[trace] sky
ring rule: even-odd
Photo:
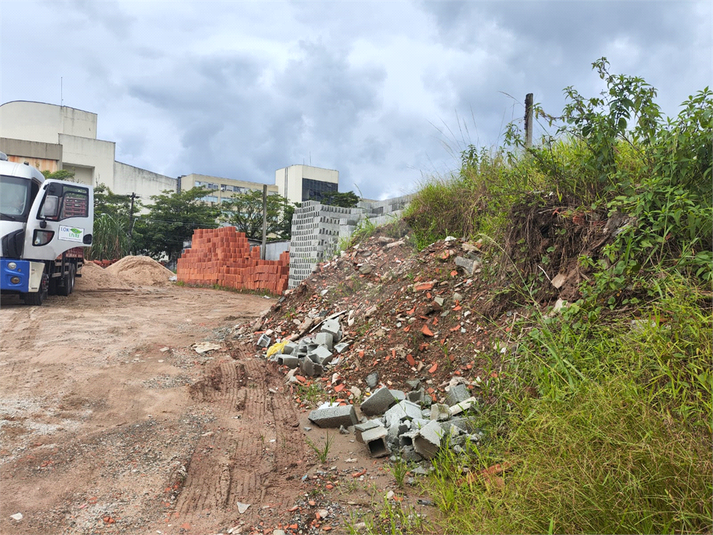
[[[713,84],[713,1],[664,1],[424,1],[308,1],[0,0],[0,101],[22,100],[61,104],[98,114],[98,139],[116,142],[116,160],[172,177],[194,173],[273,184],[276,170],[296,163],[339,170],[341,192],[353,191],[364,198],[385,199],[414,192],[429,179],[446,177],[459,167],[459,154],[470,144],[487,149],[501,144],[507,123],[522,123],[525,95],[529,92],[548,114],[558,116],[566,102],[562,90],[571,85],[585,98],[597,96],[604,86],[590,64],[602,56],[609,59],[611,72],[639,76],[658,89],[657,101],[667,115],[675,116],[686,97]]]

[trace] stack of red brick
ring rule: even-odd
[[[260,247],[251,248],[244,233],[236,231],[235,227],[223,227],[216,229],[198,229],[193,232],[192,248],[185,251],[177,263],[177,280],[192,285],[217,285],[238,289],[267,290],[275,294],[280,294],[287,289],[289,273],[289,252],[283,252],[277,261],[260,260]]]

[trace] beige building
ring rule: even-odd
[[[97,139],[97,114],[69,107],[28,101],[14,101],[0,105],[0,151],[5,152],[10,161],[27,162],[40,170],[53,172],[62,169],[74,172],[74,181],[96,186],[103,184],[119,195],[135,193],[145,200],[166,190],[176,191],[177,181],[173,178],[115,161],[115,143]]]
[[[227,178],[208,176],[194,173],[176,178],[162,175],[115,160],[115,142],[97,139],[97,114],[69,107],[30,101],[12,101],[0,105],[0,151],[6,153],[10,161],[27,162],[40,170],[53,172],[62,169],[74,172],[74,181],[96,186],[103,184],[117,194],[128,195],[135,192],[145,204],[150,203],[150,197],[167,191],[185,191],[197,185],[211,190],[204,201],[218,203],[226,202],[232,195],[249,190],[262,190],[264,184]],[[294,165],[276,170],[274,185],[268,185],[268,194],[278,193],[293,203],[300,203],[307,200],[322,200],[322,193],[338,191],[339,171],[304,165]]]

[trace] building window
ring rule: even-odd
[[[209,202],[213,203],[218,202],[218,196],[208,195],[203,197],[200,200],[204,202]]]
[[[321,202],[325,193],[330,192],[338,192],[338,184],[327,182],[303,178],[302,183],[302,201],[313,200]]]

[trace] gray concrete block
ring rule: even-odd
[[[390,427],[396,423],[407,419],[422,418],[422,413],[420,407],[416,404],[405,400],[399,402],[385,412],[384,416],[387,427]]]
[[[312,360],[316,362],[321,363],[326,359],[332,356],[332,352],[324,346],[320,345],[308,353],[308,357],[312,359]]]
[[[271,339],[268,335],[262,334],[259,338],[257,342],[257,346],[260,347],[266,348],[270,346],[271,344]]]
[[[387,445],[386,438],[388,433],[387,429],[382,426],[379,426],[368,430],[362,433],[362,439],[366,446],[367,446],[372,457],[382,457],[390,454],[390,450]]]
[[[480,431],[480,430],[472,419],[463,417],[459,417],[453,418],[447,423],[459,427],[463,431],[467,433],[476,433]]]
[[[430,419],[437,421],[443,421],[447,420],[451,417],[448,405],[437,403],[431,406],[430,411]]]
[[[336,343],[341,340],[342,334],[339,321],[335,319],[331,319],[323,322],[321,328],[321,332],[331,333],[333,336],[333,341]]]
[[[403,391],[397,390],[390,390],[391,393],[397,401],[402,401],[406,399],[405,393]]]
[[[368,416],[382,414],[392,405],[397,402],[387,387],[382,387],[376,391],[360,405],[360,408],[363,413]]]
[[[377,427],[383,427],[382,423],[378,420],[369,420],[365,422],[357,424],[354,427],[355,437],[358,442],[364,443],[362,436],[364,432]]]
[[[325,347],[330,351],[333,349],[334,343],[334,338],[332,334],[328,332],[320,332],[315,335],[315,343]]]
[[[449,408],[450,415],[454,416],[474,407],[477,406],[478,401],[476,397],[471,397],[454,405]]]
[[[340,406],[319,408],[314,410],[309,414],[308,419],[321,428],[339,428],[341,425],[346,427],[356,425],[358,421],[354,407],[351,405]]]
[[[419,462],[423,460],[423,457],[414,450],[413,446],[403,446],[401,449],[401,457],[404,461],[411,462]]]
[[[423,401],[425,394],[424,390],[422,389],[418,389],[420,390],[415,390],[407,393],[406,395],[406,399],[414,403],[419,403],[419,404]]]
[[[315,363],[312,359],[308,358],[303,358],[300,364],[300,368],[304,375],[311,377],[316,376],[321,376],[323,372],[323,368],[321,364]]]
[[[289,342],[283,347],[282,354],[289,355],[291,355],[295,351],[298,346],[298,345],[292,342]]]
[[[290,368],[296,368],[300,365],[299,358],[295,356],[281,354],[283,355],[278,355],[277,364],[286,365]]]
[[[454,386],[450,387],[446,395],[446,401],[449,406],[452,406],[460,402],[462,402],[471,397],[470,392],[465,384],[459,384]]]
[[[344,352],[350,345],[349,343],[345,342],[339,342],[341,343],[335,345],[334,348],[335,351],[340,354]]]
[[[439,423],[435,421],[431,421],[429,424],[419,430],[418,434],[414,437],[413,444],[415,451],[426,459],[432,459],[437,453],[441,443],[441,438],[444,433]]]

